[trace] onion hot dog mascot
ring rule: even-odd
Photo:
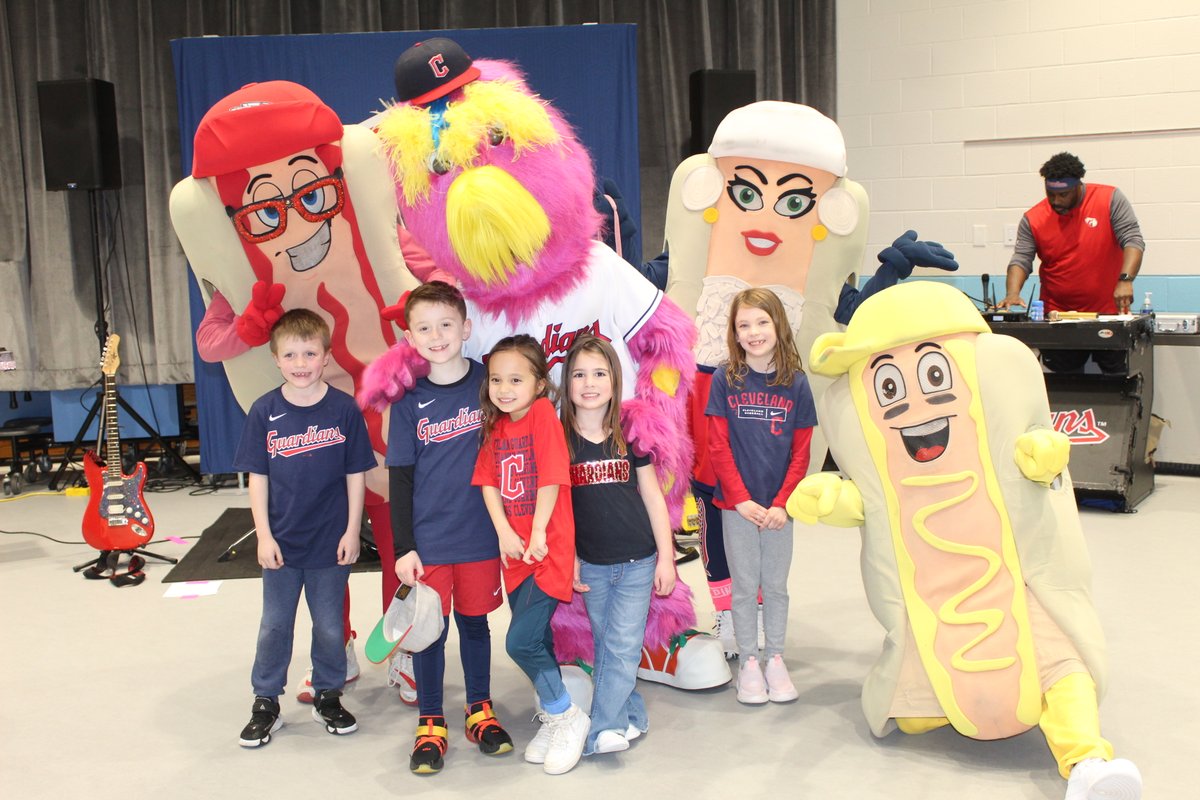
[[[838,463],[850,479],[824,472],[805,477],[788,502],[788,512],[802,521],[863,527],[863,580],[872,611],[887,630],[883,651],[866,679],[861,702],[874,735],[883,736],[895,727],[915,734],[948,724],[967,737],[986,740],[1008,737],[1040,725],[1068,787],[1066,798],[1140,798],[1141,777],[1132,762],[1113,758],[1112,746],[1099,735],[1098,702],[1104,683],[1104,642],[1090,596],[1090,568],[1066,466],[1070,447],[1068,437],[1052,429],[1041,370],[1029,349],[1011,337],[992,334],[971,301],[951,286],[922,282],[892,287],[864,301],[844,332],[821,335],[812,347],[809,370],[835,379],[818,402],[819,417]]]
[[[789,102],[761,101],[731,111],[718,125],[707,153],[688,157],[674,172],[669,193],[666,232],[670,253],[666,294],[694,317],[698,335],[695,356],[698,371],[690,409],[696,456],[693,487],[702,511],[699,517],[710,593],[717,616],[717,634],[733,656],[730,576],[725,559],[721,519],[712,497],[717,478],[708,459],[706,408],[711,375],[727,359],[726,334],[731,301],[739,291],[755,286],[771,289],[783,302],[800,352],[806,354],[817,336],[845,324],[862,299],[909,276],[916,265],[956,271],[954,257],[935,242],[918,241],[916,232],[910,230],[881,252],[875,275],[860,292],[856,278],[867,244],[868,198],[862,186],[848,178],[845,142],[837,123],[811,107]],[[820,427],[813,431],[811,463],[821,464],[825,445]],[[815,398],[829,382],[821,376],[809,376]]]
[[[371,119],[392,160],[398,204],[408,229],[433,260],[463,291],[473,332],[462,348],[465,356],[481,360],[503,336],[528,332],[541,342],[555,383],[574,337],[585,330],[611,342],[623,367],[623,428],[633,447],[652,456],[675,519],[679,518],[693,454],[685,420],[692,378],[694,329],[691,319],[635,269],[597,239],[601,218],[593,208],[594,175],[589,154],[558,110],[532,92],[514,64],[470,58],[455,41],[433,37],[415,45],[397,58],[395,74],[398,102]],[[714,640],[682,635],[696,620],[689,590],[681,581],[671,597],[652,601],[641,676],[685,688],[707,688],[727,682],[732,678]],[[377,408],[400,397],[407,388],[416,351],[403,341],[369,367],[359,402]],[[574,619],[557,652],[563,662],[583,657],[591,648],[591,634],[581,599],[561,606],[554,625],[561,630],[560,617]]]
[[[335,112],[306,87],[284,80],[245,85],[216,103],[204,116],[196,132],[193,174],[174,187],[169,204],[173,225],[203,291],[207,311],[197,331],[197,348],[202,359],[223,364],[232,390],[243,410],[280,381],[267,346],[271,326],[286,309],[308,308],[324,317],[332,333],[330,360],[323,376],[331,385],[355,395],[365,366],[397,341],[386,307],[417,283],[402,257],[389,166],[377,153],[379,142],[370,129],[357,125],[343,126]],[[391,540],[386,474],[381,466],[367,474],[366,511],[383,558],[390,558]],[[387,411],[365,413],[370,439],[381,465],[386,449]],[[348,680],[358,676],[350,628],[347,592],[346,623]],[[383,584],[384,608],[398,585],[386,569]],[[299,696],[304,701],[312,696],[307,686]]]

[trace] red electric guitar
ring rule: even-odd
[[[143,496],[147,470],[145,462],[139,462],[131,475],[122,474],[122,468],[117,411],[116,372],[119,366],[118,348],[120,337],[114,333],[107,338],[101,365],[104,383],[104,400],[103,415],[106,444],[106,457],[103,463],[93,449],[84,455],[84,471],[90,495],[82,526],[83,537],[88,544],[100,551],[120,551],[140,548],[151,540],[154,530],[154,522]]]

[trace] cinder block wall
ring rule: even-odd
[[[1085,180],[1118,185],[1133,204],[1148,242],[1145,275],[1189,277],[1168,282],[1200,310],[1200,44],[1200,4],[1195,0],[838,0],[838,119],[848,142],[850,176],[866,186],[872,203],[871,244],[863,268],[864,275],[875,272],[875,251],[909,227],[945,244],[958,255],[964,276],[1003,275],[1011,252],[1004,235],[1043,194],[1037,170],[1050,155],[1066,149],[1080,156],[1089,171]]]

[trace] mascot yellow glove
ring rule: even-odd
[[[1070,453],[1070,440],[1065,434],[1051,429],[1042,428],[1021,434],[1016,440],[1014,457],[1017,465],[1024,476],[1033,481],[1048,486],[1055,480],[1067,465]]]
[[[864,522],[864,507],[861,493],[853,482],[842,478],[837,473],[823,472],[808,476],[799,483],[786,504],[786,510],[792,517],[808,524],[820,522],[840,527],[858,527]]]

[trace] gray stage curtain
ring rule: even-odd
[[[15,352],[18,369],[0,373],[0,390],[47,390],[89,386],[99,376],[92,242],[99,241],[101,293],[109,329],[122,335],[120,381],[132,383],[178,383],[192,380],[191,330],[188,317],[186,263],[168,221],[167,197],[181,175],[173,70],[168,43],[173,38],[207,35],[259,35],[634,22],[639,25],[639,89],[644,242],[649,257],[661,241],[663,206],[671,171],[682,158],[690,133],[688,77],[696,69],[755,69],[758,75],[758,98],[804,102],[835,116],[835,0],[443,0],[3,0],[0,20],[0,169],[6,189],[0,193],[0,346]],[[83,77],[101,78],[115,84],[123,187],[94,193],[45,190],[36,88],[37,81]],[[95,240],[91,224],[93,198],[99,225]]]

